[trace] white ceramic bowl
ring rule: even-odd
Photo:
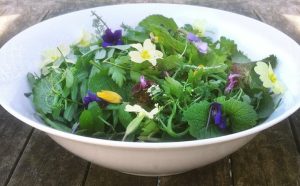
[[[168,4],[130,4],[126,5],[108,6],[74,12],[45,21],[27,29],[8,41],[0,50],[0,104],[13,115],[25,123],[45,132],[54,140],[66,149],[83,158],[99,165],[127,173],[151,176],[175,174],[193,169],[216,161],[235,151],[252,139],[256,134],[286,118],[299,108],[300,104],[300,48],[297,43],[281,32],[267,25],[252,19],[239,15],[223,11],[202,7]],[[235,40],[241,50],[245,51],[251,59],[256,60],[275,53],[279,59],[279,64],[276,71],[286,88],[282,102],[276,111],[262,124],[245,131],[217,138],[182,142],[152,143],[122,142],[97,139],[70,134],[53,129],[45,125],[33,115],[34,111],[31,101],[22,94],[30,91],[26,78],[27,72],[39,72],[41,51],[55,47],[62,43],[72,43],[79,35],[81,28],[93,32],[91,10],[95,10],[113,29],[118,28],[122,22],[134,26],[143,18],[150,14],[162,14],[175,19],[178,24],[191,23],[196,19],[206,19],[207,27],[215,32],[215,38],[223,35]]]

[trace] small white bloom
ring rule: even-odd
[[[128,112],[135,112],[139,114],[139,115],[143,115],[149,118],[149,119],[153,119],[154,118],[154,114],[155,116],[159,111],[158,105],[156,104],[155,103],[155,108],[153,109],[149,112],[148,112],[139,105],[135,104],[136,105],[131,106],[133,105],[126,105],[125,107],[125,111]]]
[[[148,92],[150,96],[153,96],[160,93],[161,92],[162,92],[161,88],[158,86],[160,85],[155,84],[151,85],[147,90],[147,94]]]
[[[157,59],[161,59],[163,57],[163,53],[157,50],[155,44],[152,43],[150,39],[146,39],[142,45],[139,43],[130,45],[134,48],[138,50],[129,52],[129,56],[131,57],[131,61],[138,63],[141,63],[145,61],[149,61],[153,66],[155,66],[157,62],[156,61]]]
[[[77,43],[78,46],[82,47],[86,47],[90,45],[92,38],[92,34],[84,30],[83,29],[79,38],[76,43]]]

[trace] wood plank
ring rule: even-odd
[[[300,152],[300,109],[292,115],[289,119],[293,133],[294,138],[296,143],[298,152]]]
[[[8,184],[10,186],[23,184],[21,185],[81,185],[88,164],[89,163],[81,159],[68,152],[58,145],[51,139],[41,131],[35,130],[14,172]]]
[[[298,185],[300,182],[299,155],[297,152],[296,147],[291,132],[288,120],[285,121],[265,131],[252,140],[253,141],[232,155],[232,166],[234,185],[238,186],[241,185],[245,186],[258,185]]]
[[[193,170],[186,173],[181,174],[172,176],[161,177],[160,182],[160,186],[179,186],[183,185],[194,186],[213,186],[217,185],[220,186],[224,186],[231,185],[230,166],[229,158],[224,158],[224,159],[217,162],[204,167]]]
[[[130,186],[135,185],[152,186],[156,186],[157,184],[157,177],[149,177],[135,176],[122,173],[112,170],[108,169],[92,164],[89,171],[85,184],[85,186],[94,186],[98,185],[113,186]]]
[[[32,128],[24,124],[18,120],[13,117],[8,113],[0,106],[0,162],[0,185],[4,185],[7,181],[12,173],[13,170],[31,134]]]

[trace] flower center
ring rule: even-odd
[[[273,84],[274,83],[277,81],[276,75],[273,73],[269,73],[269,78]]]
[[[150,53],[146,50],[143,50],[140,54],[143,59],[146,60],[150,59],[151,57]]]

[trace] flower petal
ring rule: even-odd
[[[128,55],[130,56],[131,60],[132,61],[138,63],[143,63],[141,62],[145,61],[141,56],[140,52],[136,51],[130,51]]]
[[[144,50],[151,51],[155,50],[156,47],[155,46],[151,41],[151,39],[146,39],[143,44],[143,46]]]
[[[122,97],[117,93],[112,91],[104,90],[103,91],[97,92],[97,96],[102,99],[106,101],[106,102],[113,103],[121,103],[122,99]]]
[[[131,44],[130,46],[138,50],[138,51],[142,51],[143,50],[143,46],[139,43],[135,44]]]

